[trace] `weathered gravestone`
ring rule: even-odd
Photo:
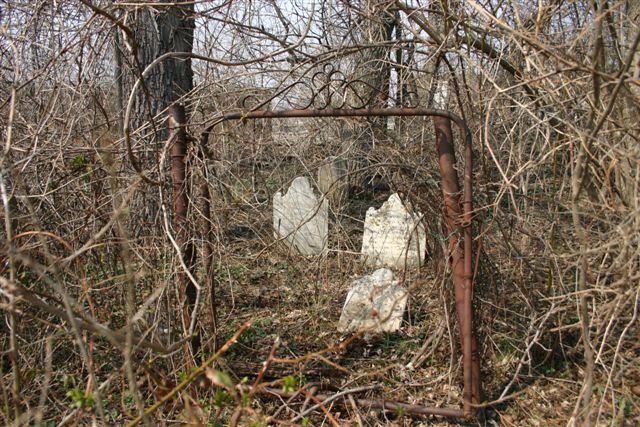
[[[421,214],[415,214],[406,209],[397,193],[393,193],[380,209],[369,208],[366,214],[363,238],[362,253],[367,264],[372,266],[397,268],[412,267],[418,267],[423,263],[426,244],[426,234],[424,226],[420,222]]]
[[[326,159],[324,164],[319,167],[318,172],[318,185],[319,189],[331,203],[332,206],[337,207],[343,202],[347,195],[348,189],[348,170],[346,160],[335,156],[331,156]]]
[[[400,328],[408,296],[407,290],[398,285],[391,270],[382,267],[369,275],[360,278],[352,282],[352,286],[347,296],[338,325],[338,331],[343,332],[365,332],[369,333],[394,332]]]
[[[296,177],[284,197],[279,191],[273,197],[273,210],[274,232],[276,238],[281,238],[301,254],[307,256],[317,255],[326,253],[328,232],[328,202],[324,199],[320,204],[307,177]]]

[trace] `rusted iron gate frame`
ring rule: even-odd
[[[449,260],[452,270],[456,307],[460,324],[464,385],[462,410],[454,408],[440,408],[406,404],[384,400],[377,401],[363,400],[364,405],[387,409],[402,408],[408,413],[419,415],[432,415],[459,418],[473,418],[482,399],[481,392],[480,361],[474,326],[473,301],[474,283],[473,272],[472,189],[473,185],[472,174],[473,164],[472,135],[465,121],[455,113],[445,110],[416,107],[399,107],[395,108],[294,109],[286,110],[260,110],[226,113],[203,132],[200,141],[202,149],[206,152],[209,136],[214,127],[226,121],[256,119],[347,117],[408,117],[412,116],[433,117],[444,200],[444,218],[449,234]],[[455,167],[455,155],[451,125],[451,120],[457,125],[464,136],[464,166],[462,216],[460,212],[458,176]],[[206,181],[201,192],[206,202],[211,199]],[[211,249],[204,248],[206,257],[209,271],[211,264]],[[459,228],[462,228],[464,250],[461,254],[459,242]],[[210,282],[212,310],[215,310],[215,294]],[[205,241],[210,233],[210,226],[205,226]]]

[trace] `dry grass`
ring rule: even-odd
[[[172,197],[167,146],[149,120],[132,132],[132,150],[159,186],[148,185],[133,168],[119,129],[110,58],[114,19],[72,2],[15,1],[2,7],[0,51],[0,208],[2,223],[0,237],[0,420],[6,425],[125,425],[166,399],[144,422],[148,424],[261,425],[271,416],[284,426],[313,403],[248,391],[269,359],[269,366],[259,384],[293,392],[316,386],[325,395],[365,387],[355,397],[380,397],[437,406],[460,404],[462,372],[452,291],[444,255],[447,235],[441,221],[442,203],[430,120],[397,121],[394,128],[349,119],[308,121],[303,128],[292,122],[288,141],[270,121],[240,121],[215,128],[206,165],[195,148],[190,151],[190,233],[199,252],[194,275],[202,287],[196,332],[204,339],[201,353],[189,355],[180,314],[184,302],[177,285],[180,267],[173,244]],[[294,82],[310,83],[320,64],[328,61],[348,74],[356,69],[391,69],[392,80],[404,76],[427,106],[437,89],[448,86],[447,108],[464,116],[474,136],[474,224],[479,260],[474,304],[480,341],[488,425],[520,426],[579,425],[631,426],[640,424],[640,356],[638,318],[640,298],[640,154],[637,5],[630,1],[532,2],[509,0],[493,11],[498,2],[434,2],[417,10],[398,2],[370,2],[358,8],[347,2],[320,2],[313,18],[327,37],[326,46],[310,35],[290,53],[268,58],[275,38],[287,46],[305,27],[310,13],[302,5],[279,17],[274,2],[236,3],[198,11],[197,52],[219,58],[216,49],[235,36],[229,56],[249,61],[234,68],[193,60],[199,85],[185,97],[192,107],[188,131],[194,139],[223,112],[238,109],[242,96],[252,92],[265,97]],[[401,332],[367,340],[340,336],[335,327],[351,280],[367,271],[358,255],[365,211],[398,191],[424,214],[428,235],[428,264],[418,272],[399,273],[412,294]],[[330,253],[320,260],[298,257],[272,238],[271,198],[297,175],[313,176],[328,154],[350,158],[352,193],[343,206],[331,207]],[[311,425],[450,425],[454,422],[367,411],[345,403],[308,414]],[[213,246],[220,346],[248,320],[253,324],[208,370],[189,376],[214,354],[214,338],[202,252],[207,238]],[[380,16],[389,11],[399,17],[395,40],[375,40]],[[211,216],[204,219],[199,185],[205,182],[214,195]],[[117,19],[135,6],[96,2]],[[428,342],[419,369],[405,369]],[[308,86],[296,85],[289,101],[308,93]],[[204,220],[212,222],[212,237],[202,235]],[[161,129],[165,112],[158,111],[153,124]],[[125,64],[134,64],[125,48]],[[266,53],[266,61],[249,63]]]

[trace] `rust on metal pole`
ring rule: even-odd
[[[455,299],[460,328],[460,335],[463,357],[464,386],[463,399],[464,411],[466,416],[472,416],[474,411],[473,405],[480,403],[480,379],[477,343],[473,330],[472,287],[472,255],[471,211],[472,207],[471,191],[464,191],[464,216],[461,216],[459,180],[455,167],[456,162],[452,128],[450,118],[435,116],[433,121],[436,138],[436,145],[438,153],[444,203],[444,219],[449,236],[448,250],[453,279]],[[466,172],[471,170],[472,157],[466,155],[464,183],[466,190],[471,187],[471,174]],[[459,232],[463,229],[464,252],[461,252]],[[473,368],[477,363],[477,369]]]
[[[433,416],[438,416],[454,418],[461,418],[465,417],[464,411],[454,408],[440,408],[417,405],[387,400],[363,399],[355,399],[356,404],[360,407],[370,409],[380,409],[389,410],[397,413],[401,410],[410,415]]]
[[[439,408],[412,404],[384,399],[376,399],[354,398],[354,403],[359,407],[365,409],[377,409],[396,412],[397,413],[401,411],[409,415],[424,416],[433,416],[455,418],[464,418],[464,414],[462,410],[455,408]],[[285,392],[279,389],[268,387],[262,387],[257,390],[258,393],[276,395],[285,398],[290,398],[299,392]],[[346,395],[341,398],[335,400],[335,404],[350,405]],[[317,394],[313,396],[320,401],[325,401],[331,398],[331,395]],[[245,389],[249,391],[249,386]]]
[[[185,108],[181,105],[174,104],[168,108],[169,115],[168,120],[169,136],[171,143],[170,147],[173,200],[175,239],[180,251],[180,257],[191,273],[195,262],[195,251],[189,235],[189,230],[187,214],[189,205],[189,199],[187,183],[187,167],[186,163],[187,149],[187,137],[185,128],[186,120]],[[178,284],[181,296],[185,299],[182,305],[182,316],[185,328],[189,328],[191,324],[191,315],[197,300],[197,289],[190,279],[186,271],[180,266],[178,276]],[[191,339],[191,349],[195,354],[199,350],[200,342],[198,335],[194,335]]]
[[[473,262],[472,247],[473,243],[472,222],[472,171],[473,165],[472,138],[470,130],[463,119],[458,115],[446,110],[417,107],[397,107],[393,108],[317,109],[261,110],[228,113],[221,116],[203,132],[202,136],[204,145],[212,129],[219,123],[230,120],[289,118],[398,116],[403,117],[419,116],[434,117],[434,123],[444,198],[445,213],[444,219],[451,236],[449,242],[450,261],[452,267],[456,307],[460,324],[460,336],[463,354],[464,388],[462,411],[449,409],[427,408],[426,411],[431,414],[453,417],[465,416],[472,419],[476,414],[475,406],[482,401],[479,351],[474,328],[473,303]],[[451,122],[455,123],[463,134],[465,159],[462,210],[460,206],[459,184],[455,166],[455,155]],[[459,251],[459,229],[462,229],[464,251]]]

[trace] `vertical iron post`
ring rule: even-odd
[[[464,196],[464,216],[460,204],[460,188],[455,167],[456,161],[453,143],[453,134],[450,119],[446,117],[434,116],[433,121],[436,138],[436,147],[438,152],[444,203],[444,210],[443,217],[449,234],[448,255],[452,271],[456,306],[459,322],[463,361],[464,388],[463,395],[463,409],[465,416],[470,417],[475,413],[473,405],[481,402],[480,389],[480,378],[477,342],[473,329],[473,311],[472,307],[473,289],[471,211],[472,205],[471,190],[471,148],[467,147],[464,182],[465,187]],[[463,231],[464,254],[461,250],[459,242],[461,227]]]

